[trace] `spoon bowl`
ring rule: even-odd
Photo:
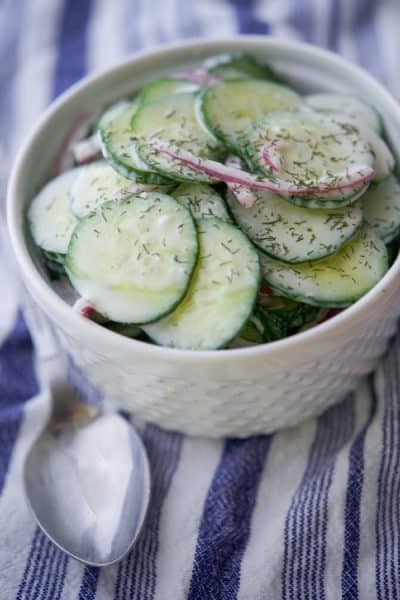
[[[119,561],[129,550],[137,538],[142,526],[148,505],[150,490],[148,461],[141,440],[130,425],[120,415],[113,414],[98,417],[84,426],[75,424],[59,431],[52,420],[33,446],[25,462],[24,479],[26,495],[37,522],[47,536],[62,550],[76,559],[90,565],[103,566]]]
[[[121,560],[135,543],[144,521],[150,497],[150,476],[148,460],[142,441],[129,422],[118,414],[114,413],[103,414],[97,405],[83,403],[67,380],[65,367],[60,360],[60,354],[50,327],[31,302],[25,306],[25,314],[33,332],[40,379],[49,392],[51,407],[51,414],[47,424],[29,451],[24,464],[23,479],[26,497],[39,526],[55,545],[72,557],[86,564],[97,566],[106,566]]]

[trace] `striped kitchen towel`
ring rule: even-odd
[[[31,338],[18,304],[15,275],[6,254],[6,240],[3,235],[0,246],[0,600],[184,600],[338,600],[395,600],[400,598],[400,336],[394,343],[374,376],[369,377],[353,395],[318,418],[288,431],[244,440],[208,441],[164,432],[149,424],[142,431],[151,464],[153,491],[147,521],[138,543],[123,563],[106,569],[85,568],[56,549],[36,527],[25,503],[21,486],[21,470],[26,451],[45,419],[48,397],[46,389],[38,389]],[[14,152],[31,124],[51,100],[84,74],[112,65],[129,52],[186,37],[227,35],[236,32],[266,34],[301,39],[334,49],[369,69],[399,96],[400,6],[395,0],[96,0],[3,0],[0,4],[0,171],[2,191]]]

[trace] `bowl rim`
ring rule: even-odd
[[[142,51],[101,72],[86,76],[69,88],[50,104],[33,126],[19,150],[10,175],[7,192],[7,224],[13,250],[24,279],[28,284],[28,288],[43,310],[59,323],[63,323],[62,328],[68,331],[75,330],[78,337],[106,354],[115,349],[127,353],[150,355],[157,358],[192,362],[238,360],[263,355],[273,357],[297,348],[303,352],[306,346],[317,344],[327,333],[345,331],[353,318],[367,312],[382,295],[388,293],[400,271],[400,255],[395,261],[383,278],[366,294],[355,303],[330,319],[307,330],[277,341],[241,348],[210,350],[188,350],[159,346],[117,334],[82,317],[52,289],[39,272],[27,247],[23,230],[18,224],[20,211],[15,200],[18,196],[20,183],[23,178],[23,167],[35,139],[53,116],[83,89],[95,82],[106,81],[110,75],[142,61],[154,59],[158,56],[180,52],[184,55],[185,50],[212,50],[213,45],[226,46],[226,51],[238,49],[244,46],[259,49],[261,45],[265,48],[282,49],[297,53],[299,57],[316,57],[349,75],[355,74],[366,85],[373,88],[384,100],[400,123],[400,104],[383,86],[363,69],[332,52],[307,43],[257,35],[236,35],[224,37],[212,37],[204,39],[190,39],[160,46],[154,49]]]

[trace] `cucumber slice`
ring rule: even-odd
[[[261,63],[252,56],[244,52],[233,52],[231,53],[226,53],[211,57],[204,62],[204,66],[208,72],[213,74],[223,79],[252,78],[262,79],[274,81],[279,81],[279,78],[271,67]]]
[[[231,211],[238,225],[257,247],[273,257],[285,262],[296,263],[315,260],[334,254],[352,237],[361,226],[363,219],[362,211],[359,204],[335,209],[307,209],[294,206],[275,194],[267,192],[253,191],[256,200],[252,207],[244,207],[239,204],[232,195],[228,194],[227,200]]]
[[[284,322],[288,332],[293,332],[315,321],[321,309],[318,307],[302,303],[286,298],[280,296],[259,294],[257,307],[264,313],[273,314]]]
[[[234,348],[250,346],[275,341],[294,334],[306,327],[310,327],[317,324],[318,316],[322,310],[337,310],[335,309],[322,309],[318,307],[307,305],[301,303],[293,302],[298,309],[293,311],[293,321],[297,325],[292,325],[289,317],[288,321],[285,316],[280,314],[272,310],[266,310],[257,303],[253,313],[237,337],[230,343],[229,348]],[[283,301],[288,299],[280,298]],[[298,318],[294,317],[297,313]]]
[[[184,93],[191,93],[199,90],[201,86],[191,81],[189,81],[183,78],[169,77],[164,77],[148,82],[142,89],[136,99],[141,103],[145,103],[154,101],[166,96]]]
[[[252,343],[266,343],[278,340],[294,333],[299,329],[315,321],[320,310],[320,308],[277,297],[270,297],[273,301],[269,307],[258,303],[255,308],[253,313],[240,333],[240,338]]]
[[[97,161],[81,167],[80,167],[70,190],[71,209],[76,218],[81,219],[85,217],[106,202],[112,200],[117,193],[131,184],[131,180],[124,177],[105,161]]]
[[[287,110],[296,110],[300,105],[301,100],[297,93],[287,87],[272,82],[253,79],[243,79],[222,82],[209,87],[201,94],[201,109],[206,123],[210,130],[230,148],[235,152],[243,147],[242,137],[245,131],[252,122],[269,112]]]
[[[393,173],[395,166],[395,160],[391,151],[383,139],[377,133],[358,118],[354,118],[347,115],[336,113],[331,113],[328,115],[344,128],[351,130],[358,131],[360,136],[367,142],[374,157],[374,175],[372,182],[377,183],[387,178]]]
[[[57,280],[62,277],[66,275],[64,264],[65,255],[46,251],[42,250],[43,259],[52,280]]]
[[[327,192],[322,196],[318,195],[312,196],[290,195],[285,195],[284,197],[287,201],[296,206],[311,209],[335,209],[352,205],[363,196],[368,188],[368,184],[365,184],[362,188],[354,189],[354,193],[349,187],[346,193],[343,193],[339,196],[337,192]]]
[[[231,222],[231,218],[229,214],[223,199],[214,189],[206,184],[186,183],[182,183],[174,190],[171,195],[188,209],[191,213],[194,219],[198,219],[214,217],[219,218],[227,222]]]
[[[141,106],[136,113],[132,122],[134,135],[137,139],[137,147],[140,157],[159,173],[179,181],[189,181],[211,182],[211,178],[160,152],[151,143],[157,140],[178,146],[183,150],[187,150],[202,158],[219,158],[223,150],[218,142],[208,131],[204,129],[196,114],[196,94],[181,94],[179,95],[165,97],[158,100]]]
[[[399,253],[399,239],[395,238],[386,246],[388,254],[388,255],[389,266],[390,268],[397,258]]]
[[[264,149],[269,146],[274,152],[274,163],[280,179],[298,185],[315,189],[322,186],[327,186],[333,188],[328,192],[315,192],[290,199],[293,203],[312,206],[329,207],[349,204],[355,200],[355,192],[353,188],[335,190],[335,186],[350,172],[356,172],[365,167],[373,167],[374,159],[369,144],[360,133],[356,126],[334,115],[306,113],[275,112],[267,115],[250,126],[247,132],[247,154],[256,171],[273,178],[274,173],[265,157]],[[367,189],[367,183],[362,189],[358,188],[358,195]]]
[[[360,132],[368,142],[375,160],[374,161],[374,173],[373,182],[378,183],[390,177],[394,170],[395,166],[395,160],[391,151],[383,139],[376,134],[372,129],[363,125],[357,123],[357,127],[359,128]]]
[[[133,338],[138,338],[142,333],[141,329],[133,324],[129,324],[117,323],[110,321],[103,324],[103,326],[112,331],[126,337]]]
[[[360,298],[374,286],[383,276],[388,268],[388,257],[385,245],[369,228],[363,227],[358,235],[341,249],[338,253],[322,260],[293,266],[274,260],[264,254],[261,258],[261,268],[266,282],[284,296],[315,306],[344,307],[351,304]]]
[[[235,347],[241,346],[241,342],[248,342],[251,344],[260,344],[264,343],[264,331],[263,324],[259,320],[256,315],[256,308],[254,314],[250,316],[250,317],[242,329],[239,333],[239,337],[232,342],[232,346]]]
[[[98,124],[98,131],[100,139],[100,144],[103,156],[119,174],[127,178],[146,183],[162,184],[166,182],[165,178],[161,178],[158,174],[154,173],[138,154],[134,143],[135,137],[132,131],[131,124],[132,118],[136,111],[139,105],[136,101],[132,103],[123,101],[110,107],[101,117]]]
[[[89,301],[96,311],[113,321],[124,323],[146,323],[159,318],[173,310],[186,292],[197,259],[198,247],[196,228],[189,211],[168,195],[156,193],[135,195],[118,203],[111,202],[103,205],[101,209],[80,221],[72,237],[65,263],[67,272],[73,285],[82,297]]]
[[[43,250],[54,255],[65,255],[67,251],[69,242],[73,232],[78,222],[71,211],[70,206],[69,192],[79,172],[80,168],[78,168],[65,172],[48,182],[31,203],[27,215],[28,222],[33,239],[37,245]]]
[[[164,346],[200,350],[215,349],[226,345],[241,329],[251,313],[259,285],[259,260],[255,250],[247,239],[237,228],[218,219],[209,218],[198,221],[200,256],[188,293],[174,312],[158,322],[146,326],[144,330],[153,340]]]
[[[370,142],[370,146],[375,157],[375,161],[374,168],[375,172],[373,180],[374,183],[378,183],[383,181],[391,176],[395,167],[395,159],[386,143],[371,130],[369,130],[368,138]]]
[[[350,95],[333,93],[319,93],[307,96],[305,100],[307,105],[319,112],[328,113],[332,112],[345,114],[353,118],[359,119],[379,135],[382,133],[382,121],[378,112],[373,108],[356,97]]]
[[[394,175],[376,185],[370,186],[368,190],[364,195],[362,199],[363,210],[366,222],[385,243],[391,242],[400,232],[400,183]]]

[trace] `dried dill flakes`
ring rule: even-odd
[[[260,171],[266,176],[270,176],[270,164],[263,159],[266,140],[276,145],[282,141],[283,147],[279,178],[297,186],[314,188],[312,193],[294,197],[293,201],[300,205],[317,207],[332,206],[334,202],[348,203],[355,192],[350,185],[348,189],[335,189],[348,174],[349,165],[353,160],[355,165],[365,168],[373,165],[373,157],[364,139],[356,127],[343,127],[330,116],[307,113],[283,113],[270,113],[251,125],[247,131],[246,151],[255,170]],[[319,192],[318,188],[332,187],[328,194],[324,191]],[[361,169],[359,176],[363,174]]]
[[[263,256],[261,260],[264,275],[268,284],[277,287],[280,293],[307,303],[312,299],[312,303],[321,306],[344,307],[355,301],[375,285],[387,270],[387,255],[386,248],[372,232],[365,227],[338,252],[319,261],[305,262],[299,265],[284,264]]]
[[[307,209],[293,206],[283,199],[271,193],[255,191],[256,203],[250,208],[241,207],[232,197],[228,197],[229,206],[237,223],[259,249],[270,255],[286,262],[295,263],[311,259],[320,259],[327,255],[340,250],[344,243],[354,235],[362,223],[362,212],[359,205],[326,210]]]
[[[158,322],[145,327],[146,332],[159,343],[169,346],[194,349],[205,349],[221,347],[236,335],[250,315],[258,289],[259,273],[259,263],[256,251],[242,233],[231,225],[209,218],[200,220],[199,234],[200,250],[197,266],[184,302],[171,313]],[[228,261],[222,260],[230,246],[239,251]]]
[[[155,319],[166,312],[180,300],[186,292],[190,276],[195,265],[198,251],[197,235],[190,215],[169,196],[153,195],[149,193],[145,199],[137,197],[124,203],[114,204],[105,223],[100,213],[95,213],[89,218],[81,222],[76,238],[71,249],[71,255],[67,257],[68,271],[72,281],[78,290],[83,286],[87,289],[93,288],[93,294],[100,311],[108,315],[117,322],[141,323]],[[158,233],[158,225],[151,212],[144,212],[153,201],[161,206],[165,220],[163,230],[166,236],[161,239]],[[163,240],[172,247],[179,247],[179,256],[163,248]],[[177,225],[186,221],[188,226],[181,231],[177,230]],[[184,270],[177,262],[185,265]]]
[[[107,109],[96,123],[104,159],[80,168],[83,174],[69,190],[65,211],[59,213],[59,190],[52,194],[41,214],[42,221],[50,225],[40,238],[29,220],[34,239],[46,252],[46,261],[64,272],[64,265],[79,293],[79,277],[96,283],[96,291],[122,294],[113,305],[103,306],[106,315],[116,307],[122,313],[114,317],[128,320],[124,311],[149,310],[167,291],[171,272],[181,286],[172,301],[160,303],[151,316],[129,313],[129,319],[160,320],[149,327],[153,341],[176,348],[208,349],[222,347],[246,326],[256,344],[290,335],[289,316],[264,315],[253,306],[258,287],[258,265],[261,260],[265,280],[281,301],[304,307],[307,314],[315,314],[319,306],[347,306],[369,290],[386,272],[389,256],[383,244],[395,239],[400,231],[400,185],[394,176],[382,182],[394,170],[393,158],[382,140],[377,142],[349,117],[300,111],[304,99],[288,88],[258,79],[219,81],[198,95],[198,86],[177,89],[183,84],[167,78],[147,84],[137,100],[120,102]],[[169,157],[163,148],[175,146],[198,157],[224,162],[232,151],[257,181],[287,182],[280,188],[285,198],[254,191],[255,206],[244,209],[231,196],[226,200],[224,184],[215,184],[215,180],[178,157]],[[360,102],[361,113],[380,134],[379,118]],[[375,185],[358,201],[369,185],[362,183],[367,167],[376,169]],[[290,183],[310,190],[289,196]],[[149,292],[146,300],[134,301],[135,289]],[[270,156],[258,151],[269,140]],[[142,202],[133,219],[131,202]],[[155,193],[139,186],[150,183],[157,186]],[[343,187],[345,179],[361,182]],[[167,202],[174,202],[170,211],[163,211]],[[397,245],[390,255],[390,263],[397,253]],[[176,199],[164,199],[164,190]],[[49,243],[61,251],[46,250]],[[363,226],[363,213],[370,229]],[[200,274],[205,283],[198,286]],[[213,242],[203,243],[207,235]]]

